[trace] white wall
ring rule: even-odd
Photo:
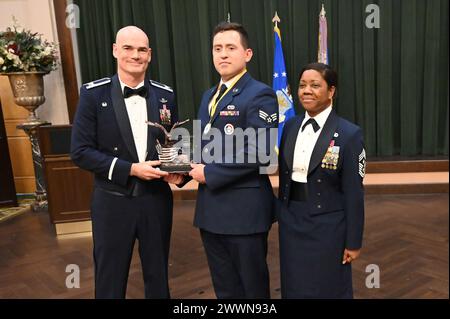
[[[34,32],[42,33],[45,39],[58,43],[57,32],[52,0],[0,0],[0,30],[4,30],[9,26],[13,26],[12,16],[15,16],[21,26]],[[37,113],[40,118],[48,121],[55,125],[58,124],[68,124],[69,122],[62,70],[60,66],[57,70],[52,72],[44,77],[46,102],[38,108]]]

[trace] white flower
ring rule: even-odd
[[[11,40],[10,37],[0,37],[0,73],[13,71],[42,70],[47,71],[56,69],[56,62],[49,64],[49,61],[52,62],[56,61],[57,57],[57,45],[54,44],[42,39],[40,35],[35,34],[28,30],[15,30],[13,31],[8,27],[7,32],[15,32],[17,36]],[[16,53],[20,47],[23,54],[20,58]],[[34,45],[30,47],[27,43],[33,43]],[[4,34],[1,31],[0,34]]]

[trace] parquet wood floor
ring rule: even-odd
[[[366,221],[363,252],[360,259],[354,262],[353,275],[355,298],[449,298],[449,211],[448,194],[399,195],[366,195]],[[57,239],[46,212],[34,213],[30,212],[0,224],[0,298],[93,298],[93,275],[92,242],[90,237],[66,239]],[[172,298],[214,298],[208,267],[198,231],[192,225],[194,201],[175,201],[175,206],[170,259],[170,283]],[[269,252],[268,259],[271,277],[272,298],[280,298],[277,225],[274,225],[269,237]],[[129,276],[127,298],[143,298],[143,285],[136,245]],[[81,273],[80,288],[69,289],[65,287],[66,271],[67,264],[78,264]],[[368,275],[365,268],[371,264],[377,264],[380,269],[380,288],[367,289],[365,282]]]

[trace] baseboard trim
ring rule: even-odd
[[[79,237],[91,236],[92,232],[92,225],[91,221],[81,221],[83,222],[79,222],[59,223],[55,224],[55,228],[56,234],[58,238],[63,238],[64,237],[66,238],[70,236],[70,238]]]

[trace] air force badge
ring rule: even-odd
[[[234,126],[230,123],[229,123],[225,125],[224,130],[225,134],[228,135],[232,135],[234,132]]]

